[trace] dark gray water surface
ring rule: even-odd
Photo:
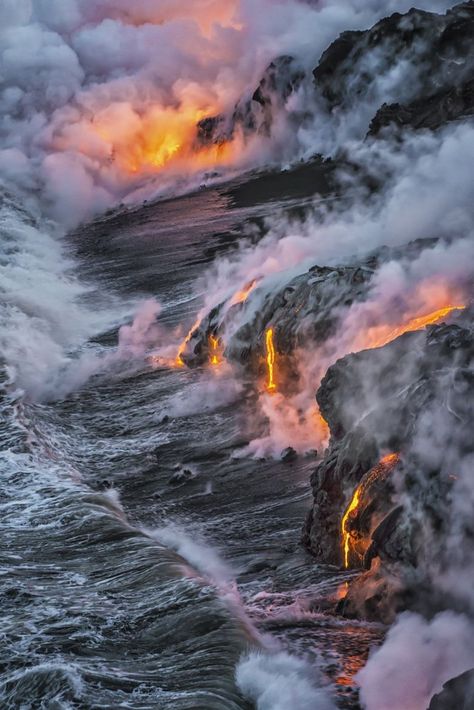
[[[124,370],[96,375],[80,390],[62,400],[35,405],[10,390],[6,372],[1,392],[3,458],[1,584],[3,618],[0,657],[2,708],[193,708],[207,710],[251,707],[241,695],[234,681],[235,666],[246,649],[279,643],[283,649],[322,665],[342,707],[357,707],[350,679],[382,632],[379,627],[340,619],[327,611],[347,574],[315,564],[299,546],[300,530],[310,502],[309,480],[315,458],[301,458],[290,464],[234,457],[250,434],[254,396],[252,382],[247,382],[237,401],[194,406],[212,374],[206,370],[152,369],[144,362]],[[308,197],[303,189],[277,198],[273,184],[263,195],[261,183],[258,191],[244,187],[208,189],[183,198],[108,215],[77,231],[69,241],[80,263],[81,277],[95,285],[89,307],[110,296],[138,299],[152,295],[164,305],[160,320],[170,326],[192,323],[201,303],[196,281],[216,256],[234,249],[249,220],[261,230],[262,218],[278,209],[300,207]],[[104,353],[115,348],[118,335],[114,331],[94,337]],[[190,477],[177,481],[176,471],[189,469]]]

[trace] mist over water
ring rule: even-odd
[[[407,12],[412,2],[200,0],[196,2],[97,0],[7,0],[0,6],[0,349],[2,582],[5,614],[0,697],[3,707],[91,707],[307,710],[358,707],[354,676],[361,689],[360,702],[367,710],[424,710],[446,680],[473,667],[469,613],[444,612],[427,621],[418,614],[403,614],[388,632],[381,625],[343,619],[331,613],[351,573],[315,563],[299,546],[300,530],[311,501],[309,483],[315,459],[328,445],[329,432],[316,407],[315,393],[328,368],[345,354],[381,346],[411,322],[450,305],[464,308],[472,297],[473,251],[472,123],[455,123],[437,132],[366,138],[369,122],[382,102],[410,100],[417,93],[416,55],[409,52],[386,74],[379,53],[368,53],[361,68],[378,78],[333,116],[314,92],[311,73],[325,48],[343,31],[364,29],[393,12]],[[271,303],[313,266],[352,267],[385,247],[389,250],[374,269],[365,299],[337,306],[338,329],[321,345],[302,332],[292,363],[295,385],[290,395],[271,393],[235,360],[224,361],[244,329],[252,331]],[[199,145],[196,123],[219,114],[228,122],[237,104],[251,97],[270,62],[288,53],[306,75],[299,88],[273,111],[271,130],[246,133],[239,125],[223,145]],[[269,169],[293,168],[318,153],[334,158],[338,189],[321,166],[319,193],[271,195]],[[203,320],[219,307],[219,366],[188,370],[175,360],[191,324]],[[459,580],[458,598],[472,602],[469,573],[461,580],[458,558],[436,575],[440,590]],[[462,502],[471,491],[467,461],[452,458],[460,474],[453,495],[460,520],[470,513]],[[422,450],[435,415],[429,411],[416,440]],[[454,3],[427,0],[416,7],[442,13]],[[415,256],[405,255],[402,246],[425,239]],[[295,462],[281,461],[288,446],[299,455]],[[449,539],[465,541],[453,519]],[[451,423],[440,428],[449,451]],[[244,198],[246,180],[255,194]],[[236,294],[247,293],[237,309]]]

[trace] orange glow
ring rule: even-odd
[[[209,335],[209,346],[210,360],[211,364],[215,366],[220,364],[221,359],[220,350],[220,346],[219,339],[213,335]]]
[[[185,365],[184,360],[181,358],[195,330],[199,327],[201,320],[199,317],[194,323],[188,333],[186,337],[181,344],[178,350],[175,360],[175,364],[180,367]]]
[[[316,427],[320,433],[322,440],[329,438],[329,426],[319,410],[317,408],[316,415]]]
[[[252,291],[253,291],[257,284],[257,280],[255,279],[245,286],[242,290],[237,292],[231,299],[230,305],[234,305],[245,302]]]
[[[348,593],[349,589],[349,583],[346,581],[341,584],[338,587],[335,594],[335,599],[339,601],[345,599]]]
[[[183,19],[196,21],[205,36],[210,36],[216,26],[240,29],[241,25],[238,21],[237,15],[238,7],[238,0],[208,0],[204,3],[191,0],[178,3],[165,0],[158,2],[150,3],[136,2],[136,8],[132,2],[127,10],[113,7],[115,0],[111,0],[112,8],[107,7],[107,14],[104,13],[104,17],[119,17],[122,22],[135,25],[150,23],[157,25],[175,22]]]
[[[398,453],[391,453],[382,457],[378,464],[374,466],[368,478],[365,478],[356,488],[352,498],[343,516],[341,523],[341,530],[343,545],[343,554],[344,566],[347,570],[349,566],[349,558],[351,547],[351,535],[347,525],[349,520],[357,510],[359,506],[362,493],[371,483],[399,461],[400,457]]]
[[[275,359],[275,351],[273,341],[273,329],[269,328],[266,332],[266,360],[268,373],[267,386],[268,391],[276,391],[276,385],[274,377]]]
[[[142,114],[138,114],[128,103],[116,103],[98,110],[91,120],[84,120],[81,131],[57,139],[56,149],[69,149],[71,141],[76,143],[76,149],[95,158],[102,156],[125,173],[152,174],[173,166],[178,171],[192,172],[231,164],[238,155],[240,142],[238,135],[230,142],[200,146],[196,144],[197,126],[200,120],[206,117],[219,114],[221,107],[209,96],[197,98],[191,95],[183,97],[177,105],[152,105]]]
[[[398,453],[391,453],[386,455],[380,460],[379,465],[386,466],[396,463],[399,459],[400,458]]]
[[[343,543],[344,566],[347,570],[349,566],[350,538],[350,532],[345,528],[350,515],[355,511],[356,511],[359,505],[360,492],[360,488],[358,485],[354,493],[351,501],[342,519],[341,528]]]
[[[160,355],[147,355],[145,359],[146,362],[155,368],[169,368],[182,367],[184,363],[183,363],[176,358],[172,358]]]
[[[404,333],[420,330],[427,326],[441,322],[442,319],[454,312],[463,310],[466,307],[462,305],[449,305],[436,310],[424,315],[415,317],[395,327],[388,325],[384,325],[372,327],[363,335],[364,348],[376,348],[381,347],[394,340]]]

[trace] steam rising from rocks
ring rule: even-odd
[[[2,174],[11,184],[40,196],[42,210],[68,226],[124,199],[138,199],[181,186],[199,185],[205,172],[221,160],[232,170],[283,159],[280,148],[291,137],[283,122],[271,141],[257,138],[224,158],[213,151],[209,158],[192,156],[195,125],[201,118],[221,112],[231,112],[239,97],[253,91],[268,63],[276,56],[293,51],[306,68],[312,67],[329,42],[343,29],[365,27],[394,8],[405,9],[409,2],[363,3],[357,1],[314,3],[235,0],[201,0],[183,3],[145,0],[133,3],[104,0],[56,0],[50,3],[43,0],[6,1],[0,9],[0,51],[3,83],[0,101],[2,120],[0,125]],[[431,0],[426,7],[444,9],[450,2]]]
[[[130,201],[202,184],[215,160],[223,174],[273,162],[280,163],[321,151],[342,153],[379,187],[374,194],[349,170],[339,176],[348,196],[341,206],[316,202],[303,220],[291,220],[282,214],[267,221],[268,234],[255,246],[250,240],[230,257],[219,259],[206,276],[211,284],[203,313],[230,297],[229,284],[237,291],[256,278],[258,285],[222,333],[225,344],[293,279],[315,265],[351,264],[387,246],[363,301],[340,304],[338,330],[322,346],[309,341],[294,353],[300,388],[290,397],[261,395],[261,407],[269,428],[250,445],[252,454],[273,456],[289,444],[303,451],[326,443],[326,433],[314,427],[314,393],[329,365],[346,353],[372,345],[367,331],[444,300],[469,301],[474,270],[472,161],[474,137],[472,124],[460,123],[433,134],[409,134],[397,141],[364,139],[369,119],[382,100],[404,98],[403,89],[415,79],[408,56],[384,75],[364,102],[328,117],[304,83],[276,118],[272,136],[254,136],[227,153],[196,156],[195,124],[205,116],[232,112],[237,100],[252,93],[269,61],[286,52],[293,53],[306,71],[312,68],[327,45],[343,30],[364,28],[393,10],[407,10],[412,2],[328,1],[324,3],[202,0],[192,2],[104,0],[5,0],[0,7],[0,48],[2,83],[0,95],[1,177],[13,192],[23,195],[30,214],[3,196],[1,286],[5,296],[1,314],[1,351],[19,383],[33,398],[65,393],[105,365],[143,355],[158,343],[170,344],[170,336],[156,324],[160,306],[147,301],[131,325],[121,329],[118,350],[108,361],[92,351],[73,364],[68,354],[92,334],[122,319],[124,308],[93,316],[78,305],[87,290],[68,274],[71,265],[52,238],[60,229],[35,217],[47,215],[65,229],[122,200]],[[422,710],[447,679],[474,665],[471,618],[445,611],[428,622],[416,615],[402,616],[359,676],[367,710]],[[448,444],[456,440],[456,415],[429,409],[420,421],[412,452],[436,466],[447,451],[456,470],[442,568],[429,567],[437,590],[450,593],[463,611],[472,615],[472,556],[466,543],[466,525],[472,515],[472,454],[461,456]],[[241,690],[263,710],[289,706],[331,708],[331,703],[305,676],[299,661],[283,656],[274,658],[252,657],[241,663],[236,676]],[[212,388],[198,383],[191,407],[230,402],[241,393],[240,386],[224,379]],[[287,114],[309,109],[313,118],[292,132]],[[395,249],[425,239],[415,258]],[[452,3],[428,1],[417,5],[442,11]],[[369,53],[365,60],[373,72],[381,56]],[[182,402],[173,401],[174,413],[182,412]],[[287,695],[292,686],[300,696]]]

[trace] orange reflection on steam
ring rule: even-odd
[[[252,291],[253,291],[257,284],[257,280],[255,279],[249,283],[241,290],[234,294],[231,300],[230,305],[234,305],[245,302]]]
[[[271,392],[276,390],[276,385],[274,377],[275,359],[275,352],[273,340],[273,329],[269,328],[266,332],[266,350],[267,376],[267,390]]]
[[[172,166],[184,174],[231,164],[238,157],[241,138],[237,133],[231,141],[201,145],[196,142],[198,122],[203,118],[219,114],[222,109],[211,96],[194,96],[190,88],[188,94],[183,89],[183,95],[174,105],[150,105],[140,113],[128,102],[116,102],[95,111],[91,120],[83,119],[78,127],[55,138],[57,150],[75,149],[91,158],[115,167],[125,175],[138,173],[151,174]]]

